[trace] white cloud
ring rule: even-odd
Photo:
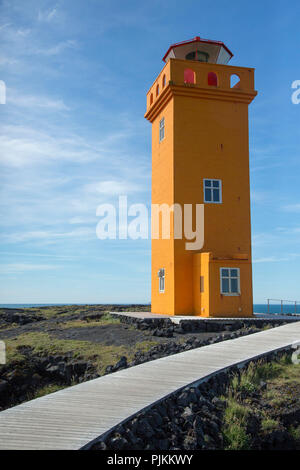
[[[128,181],[106,180],[108,181],[103,181],[91,183],[85,186],[85,189],[89,192],[106,195],[116,195],[123,194],[125,195],[134,192],[142,190],[136,183],[132,183]]]
[[[269,196],[270,195],[266,192],[256,190],[252,190],[250,194],[252,204],[253,203],[261,203],[267,200],[268,200]]]
[[[277,258],[272,256],[270,257],[265,257],[254,259],[253,258],[253,263],[263,263],[276,262],[289,261],[290,259],[289,257],[285,257]]]
[[[14,242],[39,241],[37,240],[52,242],[55,240],[64,239],[66,238],[81,239],[91,238],[92,237],[96,239],[95,229],[89,228],[81,228],[70,231],[60,232],[48,231],[44,230],[23,232],[19,233],[12,234],[6,237],[7,241]]]
[[[58,111],[63,111],[71,109],[63,102],[64,101],[59,99],[57,100],[44,96],[29,95],[18,93],[20,92],[7,88],[7,104],[11,104],[22,107],[34,109],[32,108],[41,108],[49,110]]]
[[[0,58],[0,65],[3,66],[14,65],[18,63],[18,59],[17,61],[15,58],[4,56],[6,55],[1,55]]]
[[[58,11],[56,7],[55,8],[43,11],[41,10],[39,10],[38,15],[38,21],[47,22],[51,22],[56,16],[57,18]]]
[[[290,234],[296,234],[300,233],[300,227],[279,227],[276,229],[279,233],[287,235]]]
[[[23,38],[27,36],[31,33],[31,29],[29,28],[25,29],[17,29],[16,32],[17,35],[22,37]]]
[[[77,42],[74,40],[67,40],[62,42],[61,42],[51,47],[41,48],[37,48],[32,51],[35,54],[48,56],[52,56],[57,55],[68,49],[73,49],[77,47]]]
[[[10,125],[2,126],[2,134],[0,137],[0,162],[8,166],[19,167],[37,163],[42,164],[48,161],[52,161],[56,159],[83,162],[90,161],[97,158],[101,158],[100,147],[97,150],[97,144],[94,145],[86,141],[77,135],[53,136],[49,133],[25,126]]]
[[[7,23],[0,25],[0,31],[4,30],[5,29],[10,27],[11,25],[11,23]]]
[[[71,217],[73,218],[69,219],[69,222],[71,225],[76,224],[86,224],[98,222],[96,218],[88,217],[77,216],[75,217]]]
[[[291,204],[283,206],[282,209],[287,212],[291,212],[300,213],[300,203],[294,203],[296,204]]]
[[[9,263],[7,264],[1,264],[0,267],[0,273],[3,274],[8,274],[23,273],[33,271],[38,271],[53,270],[58,269],[61,267],[56,265],[43,264],[21,263]]]

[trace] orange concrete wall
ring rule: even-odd
[[[203,191],[203,178],[222,179],[222,204],[205,204],[205,241],[202,250],[203,257],[196,258],[194,251],[186,251],[185,246],[186,240],[152,240],[152,311],[157,313],[182,314],[221,315],[229,311],[252,313],[251,246],[248,129],[248,105],[256,94],[254,90],[254,69],[201,63],[190,61],[171,59],[166,65],[148,92],[146,117],[152,122],[152,156],[153,160],[152,183],[152,203],[202,204],[204,200]],[[208,260],[212,257],[222,257],[233,258],[238,254],[245,254],[249,261],[238,261],[243,276],[243,290],[239,299],[229,296],[224,300],[220,293],[219,274],[214,268],[215,264]],[[166,270],[166,294],[159,294],[157,272],[163,266]],[[184,68],[192,68],[195,72],[196,84],[184,84]],[[218,87],[209,86],[207,82],[207,74],[212,71],[218,74]],[[165,116],[165,140],[159,144],[159,120]],[[237,74],[240,78],[239,88],[230,88],[230,74]],[[199,295],[200,283],[200,274],[205,277],[206,292]],[[166,75],[166,87],[162,88],[162,78]],[[160,84],[160,94],[156,96],[157,84]],[[209,259],[208,252],[213,253]]]
[[[210,306],[210,298],[209,294],[210,290],[210,267],[209,263],[210,259],[210,253],[197,253],[193,255],[193,264],[194,268],[193,273],[193,312],[195,315],[199,315],[207,317],[209,316]],[[204,283],[203,287],[204,289],[201,294],[200,287],[200,279],[202,275]]]
[[[228,317],[232,316],[245,317],[251,316],[253,311],[252,288],[252,275],[251,262],[247,260],[212,260],[210,264],[210,315],[218,317]],[[233,296],[222,295],[220,292],[220,267],[236,267],[240,269],[240,287],[241,295]]]
[[[153,123],[152,128],[152,204],[161,204],[166,203],[172,206],[174,199],[174,165],[173,156],[174,152],[173,145],[173,121],[174,117],[173,104],[171,100],[165,107],[163,112],[159,113]],[[174,314],[174,242],[172,236],[174,231],[171,231],[171,240],[152,239],[152,251],[151,255],[152,259],[151,294],[151,312],[158,313]],[[159,293],[159,279],[157,273],[160,268],[165,268],[165,293]],[[163,141],[159,143],[159,121],[163,116],[165,119],[165,137]]]
[[[235,253],[246,253],[251,257],[250,202],[247,105],[242,103],[222,102],[211,100],[201,100],[188,97],[174,96],[174,103],[174,200],[182,204],[199,204],[204,203],[203,178],[222,179],[222,204],[205,204],[204,244],[203,251],[211,251],[216,255],[225,255],[229,256]],[[193,307],[192,292],[192,253],[185,250],[185,240],[175,240],[175,310],[183,314],[191,312]]]

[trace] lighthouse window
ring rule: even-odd
[[[160,293],[164,293],[165,289],[165,270],[166,269],[162,268],[158,271],[159,283],[159,291]]]
[[[240,294],[240,269],[238,268],[220,268],[221,293],[225,295],[236,295]]]
[[[159,142],[160,142],[164,139],[165,133],[165,120],[163,117],[159,122]]]
[[[204,179],[204,202],[207,203],[222,203],[222,184],[221,180],[211,179]]]
[[[194,51],[187,54],[185,58],[187,60],[196,60],[202,62],[208,62],[209,54],[205,52],[197,50],[198,51]]]
[[[195,72],[193,70],[189,69],[185,69],[184,72],[184,83],[189,83],[194,84],[195,82]]]
[[[218,86],[218,79],[217,75],[213,72],[209,72],[208,75],[208,85],[211,86]]]

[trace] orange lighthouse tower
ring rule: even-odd
[[[196,37],[192,40],[171,45],[163,58],[165,65],[148,92],[146,117],[152,124],[152,205],[182,206],[204,204],[204,243],[200,249],[187,250],[185,238],[174,237],[174,215],[171,219],[170,238],[152,238],[152,277],[151,312],[172,315],[195,315],[207,317],[247,317],[252,315],[252,281],[248,123],[248,106],[257,94],[254,88],[254,69],[227,65],[233,54],[222,42],[206,40]]]

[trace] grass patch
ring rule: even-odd
[[[273,328],[272,324],[268,324],[264,326],[261,330],[261,331],[265,331]]]
[[[230,426],[226,427],[223,433],[224,440],[225,450],[248,450],[250,445],[250,436],[246,432],[246,428],[237,422],[235,422],[230,424]]]
[[[50,384],[50,385],[45,386],[37,390],[32,397],[29,398],[32,399],[33,399],[41,397],[57,391],[63,389],[61,388],[66,388],[61,385],[54,384]]]
[[[240,374],[236,374],[231,381],[229,388],[232,392],[234,394],[238,395],[242,393],[253,393],[259,389],[262,381],[266,381],[282,376],[290,377],[290,368],[293,368],[290,359],[286,354],[277,362],[266,362],[260,361],[256,363],[252,362],[246,369],[241,371]]]
[[[250,363],[248,367],[233,376],[229,385],[226,396],[222,396],[221,399],[226,401],[226,406],[223,418],[223,427],[222,431],[224,439],[224,448],[230,450],[245,450],[251,448],[252,435],[247,434],[247,424],[253,413],[253,406],[251,396],[253,392],[259,392],[263,400],[269,404],[269,408],[259,409],[254,404],[256,417],[260,422],[260,432],[262,438],[276,430],[281,429],[282,425],[276,415],[277,411],[280,413],[280,408],[285,407],[290,403],[294,403],[299,390],[300,380],[300,365],[293,364],[290,359],[290,355],[283,355],[278,361]],[[300,425],[289,430],[295,441],[300,444]],[[267,385],[265,389],[260,388],[263,380]]]
[[[265,433],[269,433],[273,431],[277,430],[280,428],[280,424],[278,420],[273,419],[269,418],[266,418],[261,421],[261,430]]]
[[[271,406],[271,410],[284,406],[291,400],[286,391],[286,386],[288,385],[289,390],[294,389],[300,382],[300,365],[291,364],[290,355],[284,355],[278,361],[270,362],[259,361],[250,363],[248,367],[233,376],[229,385],[226,396],[221,398],[226,401],[227,405],[223,417],[223,433],[225,449],[232,450],[245,450],[251,448],[251,436],[247,434],[247,425],[248,419],[253,412],[249,405],[251,402],[248,397],[255,392],[260,392],[262,396]],[[259,411],[261,434],[267,434],[273,431],[280,429],[281,425],[279,421],[273,416],[269,416],[268,412]],[[294,435],[300,436],[300,427],[293,430]],[[267,388],[262,391],[261,386],[262,381],[267,383]]]
[[[227,405],[224,415],[224,424],[223,431],[224,445],[226,450],[248,450],[250,443],[250,437],[247,433],[246,429],[247,425],[247,419],[251,411],[247,406],[241,404],[237,401],[235,396],[230,393],[226,399]]]
[[[11,323],[6,325],[4,324],[5,325],[0,325],[0,331],[5,330],[5,331],[7,330],[11,330],[16,328],[20,326],[19,325],[15,323]]]
[[[61,328],[66,329],[70,328],[91,327],[107,325],[112,324],[120,324],[120,319],[116,316],[112,315],[107,312],[102,315],[101,318],[97,319],[84,319],[72,320],[65,322],[61,324]]]
[[[6,340],[7,362],[10,364],[23,361],[25,359],[21,351],[22,346],[31,347],[33,354],[42,356],[51,355],[61,355],[72,352],[74,358],[83,359],[92,361],[97,369],[98,373],[103,373],[107,365],[115,364],[121,356],[126,355],[129,360],[132,360],[136,351],[146,351],[158,343],[154,341],[145,341],[138,343],[131,347],[125,346],[104,345],[87,341],[73,340],[64,340],[51,337],[47,333],[35,332],[31,332],[20,335],[16,338]]]
[[[289,430],[290,433],[297,443],[300,444],[300,425],[296,427],[290,427]]]

